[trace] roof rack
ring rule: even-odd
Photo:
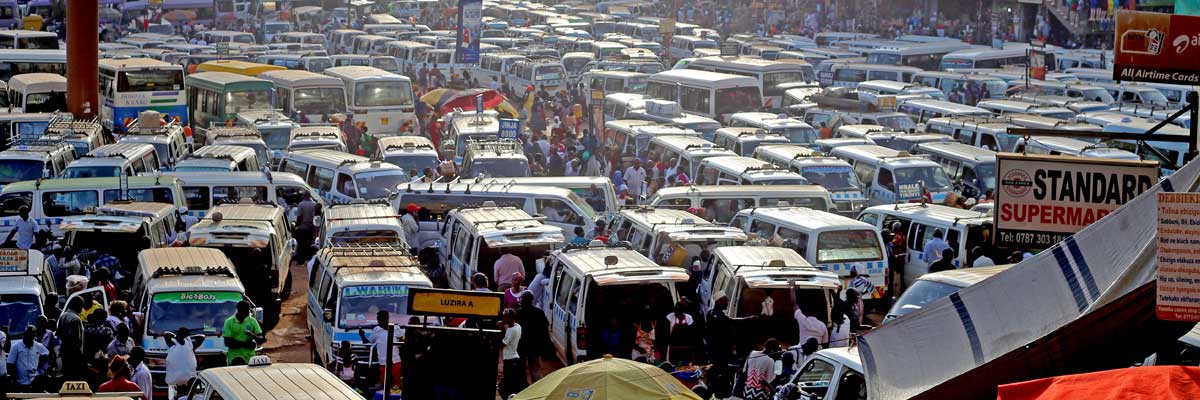
[[[581,244],[568,244],[561,248],[561,253],[565,253],[585,250],[608,249],[615,249],[634,250],[633,246],[627,241],[621,241],[614,243],[605,243],[594,240],[592,242]]]
[[[45,129],[45,133],[55,133],[65,135],[73,134],[78,131],[97,134],[103,131],[103,127],[98,117],[77,120],[70,114],[60,114],[56,113],[52,118]]]
[[[383,243],[330,243],[325,248],[335,257],[377,257],[400,256],[408,257],[412,255],[407,250],[399,246]],[[366,267],[385,267],[386,265],[381,265],[354,266],[359,268]]]
[[[476,140],[470,137],[467,142],[467,151],[493,151],[498,155],[505,153],[510,153],[523,154],[524,150],[520,142],[512,139],[490,139]]]
[[[176,266],[162,267],[155,270],[152,275],[153,278],[170,275],[177,276],[220,276],[235,277],[233,271],[227,266],[190,266]]]

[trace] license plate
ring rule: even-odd
[[[390,120],[390,118],[381,118],[380,120],[382,125],[388,125]]]

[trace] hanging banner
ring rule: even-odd
[[[1156,317],[1161,320],[1200,322],[1200,258],[1200,193],[1182,193],[1161,192],[1157,194],[1157,236]]]
[[[459,5],[456,56],[455,60],[457,64],[477,64],[479,60],[479,41],[482,29],[482,0],[460,0]]]
[[[1113,79],[1120,81],[1156,82],[1176,84],[1193,85],[1200,84],[1200,63],[1195,62],[1200,56],[1200,17],[1124,10],[1117,10],[1116,22]]]
[[[1046,249],[1081,229],[1099,220],[1154,185],[1158,181],[1159,168],[1156,162],[1073,157],[1069,156],[1024,155],[1012,153],[998,153],[997,158],[997,184],[995,214],[996,245],[1000,246],[1027,249]]]

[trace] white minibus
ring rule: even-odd
[[[665,71],[650,76],[647,80],[647,96],[655,99],[674,101],[680,104],[684,111],[725,122],[729,114],[747,111],[759,111],[763,106],[762,95],[756,78],[704,71],[683,69]]]
[[[343,80],[349,107],[354,116],[355,121],[365,121],[369,133],[377,136],[391,134],[402,134],[406,132],[420,132],[420,126],[415,114],[415,100],[409,78],[371,67],[360,66],[331,67],[324,71],[325,74]]]

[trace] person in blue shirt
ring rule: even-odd
[[[575,226],[574,231],[575,237],[571,240],[570,244],[579,244],[586,245],[591,241],[585,236],[585,230],[580,226]]]
[[[945,250],[950,248],[949,244],[944,240],[945,232],[941,229],[935,229],[932,239],[925,244],[923,251],[923,259],[927,264],[931,264],[936,261],[942,258],[942,254]]]

